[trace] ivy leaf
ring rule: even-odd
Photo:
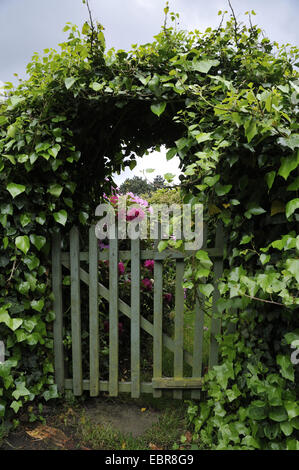
[[[294,276],[298,283],[299,283],[299,259],[287,259],[286,262],[286,269]]]
[[[291,172],[295,169],[296,169],[299,163],[299,151],[297,151],[297,152],[290,156],[281,158],[281,165],[278,171],[278,174],[284,178],[286,180]]]
[[[293,382],[294,382],[294,368],[292,363],[290,357],[283,355],[278,355],[277,358],[277,363],[280,367],[280,371],[282,376],[287,379]]]
[[[248,411],[248,417],[256,421],[265,419],[267,417],[267,413],[265,404],[264,403],[257,400],[258,401],[253,402],[253,404],[249,406]]]
[[[253,436],[247,435],[247,437],[246,435],[242,441],[242,445],[249,446],[247,447],[252,447],[258,449],[260,449],[260,445],[259,443]]]
[[[284,407],[282,406],[278,406],[272,408],[269,413],[269,418],[273,420],[273,421],[280,422],[286,421],[288,417],[287,413]]]
[[[56,222],[64,226],[67,220],[67,212],[64,210],[60,210],[60,211],[53,214],[53,216]]]
[[[18,286],[18,291],[23,295],[27,295],[30,289],[30,286],[29,282],[25,281],[23,282],[21,282]]]
[[[77,78],[75,77],[69,77],[65,79],[65,85],[67,89],[70,89],[77,80]]]
[[[289,436],[291,435],[293,431],[293,427],[291,423],[289,421],[285,421],[280,423],[280,427],[282,431],[285,435],[285,436]]]
[[[161,252],[165,249],[166,249],[168,245],[168,241],[167,240],[163,240],[159,242],[158,247],[158,251]]]
[[[260,260],[263,265],[269,262],[270,258],[270,255],[261,254],[260,256]]]
[[[20,236],[16,237],[15,242],[16,247],[22,251],[25,255],[27,253],[30,247],[30,241],[28,236],[26,235],[22,236]]]
[[[89,217],[89,214],[87,212],[81,211],[79,214],[79,219],[80,223],[84,225],[86,224]]]
[[[30,223],[31,221],[31,217],[27,214],[21,214],[20,218],[20,222],[22,226],[23,227],[24,227]]]
[[[286,217],[289,218],[295,211],[295,210],[299,208],[299,198],[297,198],[290,201],[286,204]]]
[[[26,190],[26,187],[24,185],[13,183],[9,183],[6,187],[6,188],[9,192],[13,198],[14,198],[22,193]]]
[[[200,262],[198,266],[197,265],[196,275],[196,279],[203,277],[207,277],[213,264],[209,257],[207,252],[203,250],[198,250],[195,256]]]
[[[214,286],[211,284],[199,284],[198,286],[199,290],[204,296],[209,297],[211,297],[210,296],[214,289]]]
[[[199,60],[201,61],[195,60],[194,59],[191,65],[192,70],[200,72],[206,74],[209,72],[212,67],[217,66],[220,64],[219,60],[214,60],[207,59],[203,60]]]
[[[272,172],[268,172],[265,176],[265,179],[269,190],[270,190],[273,184],[276,174],[276,172],[274,171],[270,171]]]
[[[97,82],[93,82],[90,86],[90,88],[91,88],[95,91],[100,91],[103,87],[103,85]]]
[[[253,119],[247,119],[244,124],[245,132],[247,138],[249,144],[257,133],[256,121]]]
[[[13,397],[17,400],[22,396],[26,396],[30,395],[30,391],[26,388],[25,383],[26,382],[18,382],[16,385],[16,389],[12,394]]]
[[[278,139],[278,143],[282,145],[282,146],[286,146],[292,149],[293,150],[297,147],[299,147],[299,134],[292,134],[287,137],[282,137]]]
[[[45,391],[43,394],[44,399],[47,401],[50,399],[53,399],[58,397],[57,385],[55,384],[49,386],[49,390]]]
[[[166,155],[166,159],[169,160],[173,158],[177,153],[177,149],[176,148],[172,148],[168,150]]]
[[[220,179],[220,175],[218,174],[213,177],[205,177],[204,180],[203,180],[205,184],[206,184],[210,187],[211,187],[216,184],[219,180]]]
[[[48,149],[48,153],[54,158],[56,158],[60,149],[61,149],[61,146],[58,144],[57,144],[52,147]]]
[[[211,133],[200,133],[196,135],[196,139],[198,143],[201,143],[206,141],[211,140]]]
[[[291,419],[295,418],[299,416],[299,407],[298,403],[291,401],[286,401],[288,402],[284,402],[284,406],[287,412],[288,418]]]
[[[243,235],[243,236],[240,242],[240,245],[246,244],[250,242],[253,237],[252,233],[251,235]]]
[[[40,300],[35,300],[31,301],[31,303],[30,304],[33,309],[39,312],[41,312],[44,306],[44,300],[42,299],[38,299]]]
[[[82,28],[82,34],[87,35],[90,33],[91,29],[89,24],[87,23],[89,22],[85,22]],[[83,3],[85,3],[84,1]]]
[[[16,414],[17,413],[18,413],[19,410],[22,406],[22,401],[13,401],[10,406],[10,408],[12,408]]]
[[[46,242],[46,238],[42,236],[34,235],[36,234],[31,234],[30,236],[30,240],[33,245],[40,251],[43,246],[44,246]]]
[[[61,194],[63,190],[63,187],[61,185],[57,184],[51,184],[47,192],[56,197],[59,197]]]
[[[251,203],[248,207],[247,211],[244,214],[246,218],[250,219],[252,216],[253,215],[260,215],[266,212],[262,207],[258,206],[255,205],[255,203]]]
[[[287,191],[295,191],[299,190],[299,176],[287,187]]]
[[[215,187],[215,191],[218,196],[222,196],[226,194],[231,190],[232,186],[233,185],[222,185],[219,183],[217,183]]]
[[[165,110],[166,106],[166,101],[154,104],[151,105],[151,111],[156,115],[159,117]]]

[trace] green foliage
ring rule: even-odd
[[[150,194],[151,195],[156,191],[163,188],[165,185],[165,181],[162,176],[158,175],[154,178],[153,182],[150,182],[144,178],[135,175],[133,178],[128,178],[120,185],[119,190],[121,194],[125,194],[131,192],[136,195],[141,196],[142,194],[146,195],[146,199]],[[152,169],[148,169],[147,172],[149,173],[153,171]]]
[[[299,156],[298,107],[299,82],[297,69],[299,54],[295,47],[281,47],[265,38],[258,26],[238,24],[232,16],[226,25],[204,33],[179,31],[165,24],[153,43],[131,48],[131,52],[110,50],[106,52],[101,24],[94,31],[85,24],[81,33],[71,24],[65,25],[69,35],[60,52],[46,50],[43,58],[35,54],[27,68],[29,78],[14,91],[11,84],[6,84],[7,100],[0,105],[0,232],[1,236],[0,257],[0,337],[5,339],[7,355],[5,363],[0,365],[0,415],[10,408],[15,413],[36,396],[46,399],[57,396],[53,376],[52,300],[49,261],[51,235],[58,230],[67,231],[73,223],[84,225],[89,222],[102,194],[110,190],[111,174],[135,165],[135,157],[164,144],[168,149],[167,158],[180,157],[186,203],[204,203],[206,224],[213,230],[218,220],[223,222],[227,239],[226,270],[219,286],[221,297],[218,308],[223,321],[223,336],[218,338],[220,345],[220,365],[210,372],[206,384],[207,402],[202,403],[199,419],[193,404],[191,414],[205,444],[222,448],[280,448],[293,449],[297,447],[298,413],[295,391],[295,373],[288,359],[290,346],[282,345],[283,336],[298,329],[298,252],[298,160]],[[201,276],[210,277],[212,264],[202,249],[196,256],[186,275],[188,287],[202,284]],[[228,319],[236,325],[236,336],[227,335]],[[175,23],[177,15],[170,13],[171,18]]]
[[[249,339],[244,339],[244,332],[226,335],[221,344],[221,355],[224,361],[222,365],[216,366],[208,373],[205,382],[206,399],[198,406],[190,402],[188,410],[189,421],[194,425],[194,434],[193,439],[203,445],[213,449],[251,449],[294,450],[299,448],[299,443],[297,439],[299,426],[299,404],[297,400],[294,373],[294,367],[287,352],[283,355],[278,355],[276,359],[269,360],[272,354],[269,345],[261,344],[259,329],[251,325]],[[249,312],[241,318],[244,322]],[[263,356],[268,356],[267,365]],[[280,370],[276,370],[279,364]]]
[[[129,192],[131,192],[134,194],[139,196],[144,193],[148,193],[152,191],[152,186],[147,180],[143,178],[138,176],[134,176],[133,178],[127,178],[120,186],[119,190],[121,194],[125,194]]]

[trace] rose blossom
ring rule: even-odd
[[[170,303],[172,299],[172,294],[170,293],[165,293],[164,295],[164,299],[168,302]]]
[[[151,290],[152,288],[152,282],[149,278],[145,278],[141,281],[142,283],[144,288],[148,290]]]
[[[144,263],[144,267],[149,268],[147,269],[153,270],[154,268],[154,260],[146,260]]]
[[[123,263],[121,262],[119,262],[118,265],[118,271],[120,275],[124,274],[125,270],[125,267]]]

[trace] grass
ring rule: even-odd
[[[149,396],[148,399],[142,399],[142,406],[154,406],[156,410],[163,410],[158,421],[145,431],[143,435],[135,437],[128,433],[123,433],[115,429],[109,425],[104,425],[96,424],[86,417],[84,411],[76,424],[76,438],[80,441],[82,445],[92,449],[113,450],[156,450],[160,449],[167,450],[171,450],[175,444],[180,443],[180,438],[186,427],[185,416],[185,406],[181,403],[174,401],[169,401],[169,398],[155,399]],[[131,403],[130,399],[127,396],[124,403]]]

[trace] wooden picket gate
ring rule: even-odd
[[[130,392],[132,397],[138,398],[141,393],[152,393],[156,397],[161,397],[163,389],[172,389],[174,398],[182,398],[184,390],[191,390],[191,398],[199,398],[202,381],[202,357],[203,347],[204,313],[197,301],[195,309],[193,353],[184,350],[184,291],[182,285],[184,274],[185,254],[167,249],[161,252],[157,250],[141,250],[139,239],[131,241],[131,250],[123,251],[118,250],[118,240],[109,240],[109,289],[99,281],[99,260],[107,258],[107,254],[98,251],[98,241],[95,235],[95,227],[91,226],[89,232],[89,252],[80,252],[79,241],[79,232],[76,226],[70,230],[70,252],[61,252],[61,234],[55,234],[53,238],[52,253],[52,278],[54,299],[53,308],[55,313],[54,330],[55,381],[60,392],[70,388],[76,396],[81,396],[84,390],[89,390],[91,396],[98,396],[100,392],[109,392],[109,396],[117,396],[119,392]],[[214,285],[212,311],[210,327],[209,368],[218,363],[218,347],[215,336],[220,333],[221,325],[219,318],[215,318],[216,302],[219,297],[216,281],[223,273],[223,249],[224,245],[222,227],[218,226],[216,233],[215,248],[205,248],[214,263]],[[167,258],[175,259],[176,271],[174,339],[163,333],[163,261]],[[62,286],[62,266],[70,271],[72,354],[72,378],[66,378],[65,373],[63,338],[64,332],[64,316]],[[153,324],[142,316],[140,310],[140,268],[141,260],[154,259],[154,301]],[[119,312],[130,318],[131,329],[130,333],[131,349],[131,381],[119,381],[118,370],[119,352],[118,323]],[[100,380],[99,341],[99,295],[109,302],[109,380]],[[80,282],[89,285],[89,380],[83,379],[82,368],[80,284]],[[153,337],[153,376],[151,382],[141,382],[140,377],[140,334],[141,328]],[[131,260],[131,306],[120,299],[118,293],[118,264],[119,260]],[[163,346],[174,353],[173,377],[163,377],[162,370]],[[192,367],[192,377],[183,377],[183,367],[184,361]],[[81,261],[89,264],[89,273],[80,266]]]

